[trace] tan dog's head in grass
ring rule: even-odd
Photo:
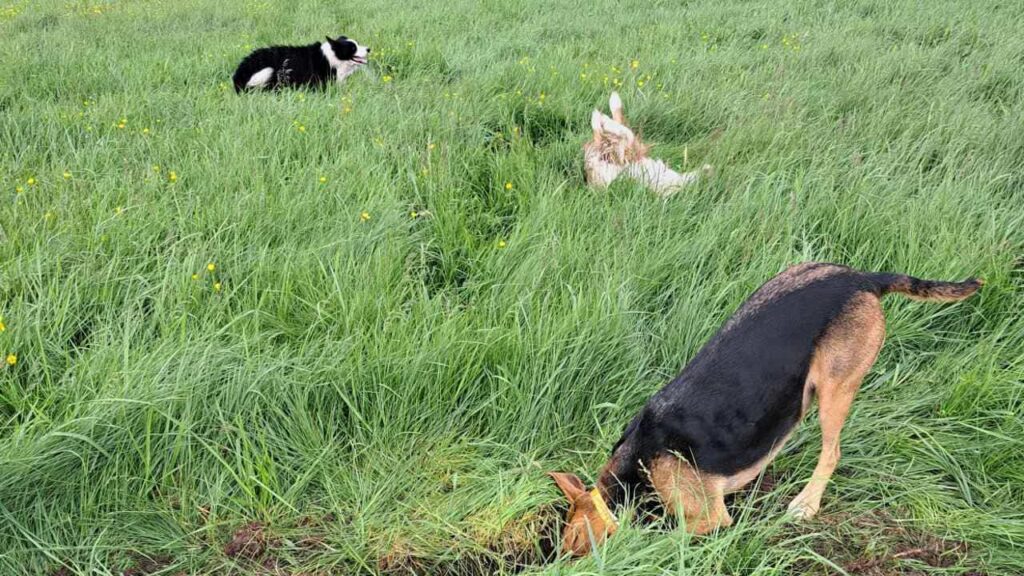
[[[663,197],[669,197],[685,186],[713,173],[711,166],[705,165],[698,171],[679,173],[671,169],[665,162],[648,157],[648,147],[626,123],[622,102],[617,92],[612,92],[608,103],[613,116],[609,117],[595,108],[591,117],[592,139],[584,144],[584,159],[588,186],[599,189],[607,188],[620,175],[638,182]]]
[[[601,494],[597,488],[588,492],[580,479],[572,474],[552,472],[549,473],[570,503],[570,507],[563,533],[563,551],[574,556],[582,556],[588,554],[593,546],[600,544],[617,530],[618,523]]]

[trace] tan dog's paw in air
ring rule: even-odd
[[[647,157],[648,148],[626,124],[622,102],[617,92],[612,92],[609,101],[611,118],[595,108],[591,116],[592,139],[584,144],[584,159],[588,186],[599,189],[607,188],[614,180],[621,176],[638,182],[664,198],[672,196],[682,188],[712,174],[714,169],[709,165],[704,165],[701,169],[683,173],[676,172],[661,160]]]

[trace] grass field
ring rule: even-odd
[[[0,574],[300,574],[513,572],[640,574],[1021,574],[1024,563],[1024,8],[1010,1],[756,0],[426,1],[0,0],[0,317]],[[667,525],[630,525],[587,560],[542,562],[547,541],[564,509],[546,470],[573,471],[590,482],[622,429],[647,396],[673,376],[753,289],[791,263],[824,260],[939,279],[986,278],[982,294],[952,307],[887,299],[888,340],[844,430],[842,461],[816,521],[786,523],[784,509],[814,468],[820,437],[814,416],[801,426],[762,484],[729,504],[737,525],[712,537],[693,539]],[[580,145],[589,135],[589,112],[615,87],[656,155],[685,170],[711,162],[718,175],[666,202],[625,183],[599,194],[585,189]],[[373,47],[371,67],[324,91],[236,96],[228,85],[238,59],[259,44],[311,42],[328,33],[349,35]]]

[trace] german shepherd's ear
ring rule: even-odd
[[[586,493],[585,485],[577,476],[573,474],[554,472],[547,473],[555,482],[569,501],[573,502],[582,494]]]

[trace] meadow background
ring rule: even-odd
[[[758,0],[418,1],[0,0],[0,469],[0,574],[476,574],[522,570],[564,574],[1019,574],[1024,572],[1024,35],[1024,6],[1011,1]],[[843,432],[843,459],[815,522],[791,525],[782,514],[813,468],[820,444],[815,416],[809,417],[761,484],[729,503],[738,524],[716,536],[695,540],[665,524],[627,527],[594,556],[574,563],[542,561],[564,509],[546,470],[574,471],[590,482],[631,415],[684,364],[751,291],[787,265],[810,259],[942,279],[983,276],[988,285],[973,299],[951,307],[887,298],[888,340]],[[718,175],[666,202],[625,183],[600,194],[585,189],[581,161],[589,114],[618,87],[634,126],[677,169],[713,163]],[[240,57],[261,44],[308,42],[342,32],[374,48],[369,68],[322,92],[234,95],[229,79]]]

